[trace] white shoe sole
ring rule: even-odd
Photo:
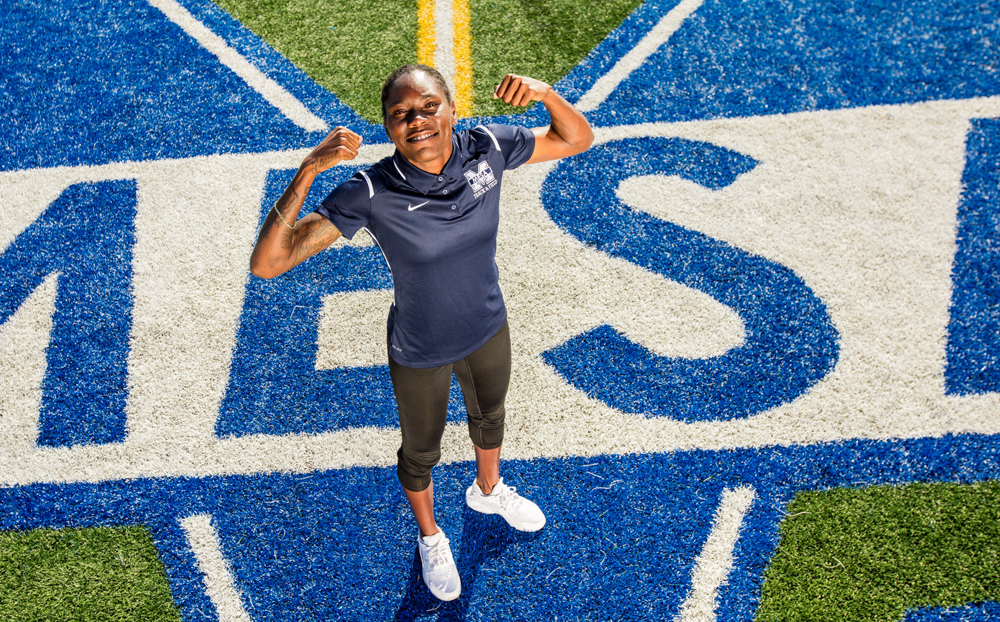
[[[459,583],[459,587],[455,592],[451,594],[447,594],[439,591],[431,587],[425,580],[425,584],[432,595],[436,598],[441,601],[448,602],[457,599],[461,594],[461,586]]]

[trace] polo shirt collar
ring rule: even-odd
[[[397,184],[411,187],[422,194],[428,194],[436,187],[464,180],[462,171],[465,160],[465,154],[461,152],[460,143],[456,132],[452,132],[452,139],[453,152],[440,174],[436,175],[429,173],[418,168],[411,163],[396,150],[392,157],[392,161]],[[440,176],[443,180],[439,181]]]

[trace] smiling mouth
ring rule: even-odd
[[[423,132],[425,133],[420,133],[406,139],[407,143],[418,143],[432,138],[437,136],[438,132]]]

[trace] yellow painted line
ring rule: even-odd
[[[454,78],[454,94],[458,117],[467,117],[472,115],[472,105],[473,101],[472,80],[473,76],[472,67],[471,38],[471,14],[468,0],[453,0],[453,18],[454,28],[453,32]]]
[[[423,64],[430,66],[434,66],[434,57],[436,41],[435,28],[435,20],[434,16],[435,6],[434,0],[417,0],[418,18],[417,49],[417,62]]]

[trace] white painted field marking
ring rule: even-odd
[[[467,117],[472,115],[472,62],[470,22],[471,18],[468,0],[418,0],[418,26],[417,61],[437,69],[451,87],[452,99],[459,117]]]
[[[595,83],[575,104],[577,108],[585,112],[594,110],[633,72],[677,31],[685,19],[701,6],[704,0],[684,0],[669,11],[646,36],[641,39],[637,45],[620,59],[610,71],[600,78]]]
[[[382,365],[386,364],[386,323],[384,318],[393,302],[393,291],[389,289],[335,293],[324,297],[318,327],[315,369],[319,370],[346,367],[360,367]]]
[[[307,109],[301,102],[285,89],[254,66],[221,38],[200,22],[175,0],[148,0],[150,4],[161,11],[164,15],[197,41],[202,46],[218,58],[221,63],[231,70],[294,123],[307,131],[324,131],[329,129],[327,123]]]
[[[226,389],[225,377],[196,373],[201,369],[228,370],[239,319],[248,273],[249,255],[257,230],[268,167],[235,160],[210,166],[194,160],[172,163],[159,174],[138,177],[133,258],[133,322],[128,366],[130,391],[127,405],[128,439],[140,445],[162,447],[164,442],[179,443],[192,452],[203,450],[214,434],[215,418],[203,414],[217,410]],[[172,267],[165,271],[162,266],[163,257],[171,257]],[[166,352],[186,352],[185,357],[163,356]],[[217,223],[211,228],[190,224],[208,222]],[[203,294],[213,292],[210,300]]]
[[[38,415],[42,399],[42,383],[47,369],[46,349],[49,343],[57,292],[58,272],[53,272],[35,289],[21,306],[0,328],[0,436],[12,456],[28,455],[35,449],[38,435]]]
[[[216,609],[220,622],[252,622],[242,603],[227,562],[223,556],[217,533],[211,523],[211,515],[207,514],[191,515],[179,521],[185,532],[188,543],[194,553],[199,570],[203,573],[206,592]]]
[[[455,84],[454,33],[454,21],[451,0],[437,0],[434,4],[435,38],[434,66],[444,77],[449,85]]]
[[[692,584],[690,592],[681,606],[679,615],[675,618],[676,622],[715,622],[718,593],[719,589],[726,581],[733,565],[733,552],[744,519],[755,497],[754,487],[747,486],[734,489],[725,489],[722,500],[716,512],[713,527],[696,562],[692,575]]]

